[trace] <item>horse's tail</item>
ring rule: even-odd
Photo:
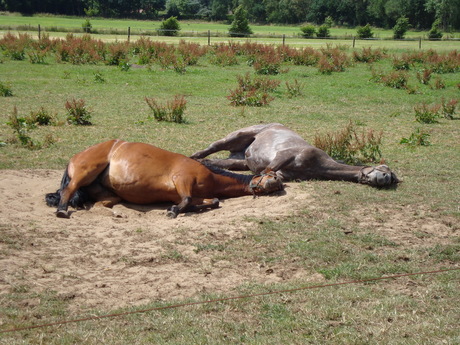
[[[61,198],[61,194],[60,194],[63,189],[67,187],[71,179],[68,173],[68,168],[66,168],[62,178],[60,188],[54,193],[46,193],[45,198],[46,204],[51,207],[57,207],[59,204]],[[85,203],[89,202],[90,198],[89,194],[85,190],[85,188],[81,188],[77,190],[69,201],[69,205],[75,208],[83,208]]]

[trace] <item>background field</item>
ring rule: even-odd
[[[0,97],[0,166],[7,176],[37,176],[37,183],[46,181],[46,174],[27,169],[53,169],[51,186],[58,187],[60,173],[72,155],[95,143],[114,138],[152,143],[163,148],[189,155],[236,129],[259,123],[281,122],[313,143],[315,135],[340,130],[351,120],[359,129],[383,131],[382,158],[403,181],[397,189],[381,190],[344,182],[314,181],[292,184],[285,198],[279,199],[284,212],[257,216],[264,212],[262,197],[254,205],[246,198],[246,209],[255,208],[255,215],[221,214],[232,210],[232,204],[226,204],[219,211],[188,217],[189,223],[164,223],[160,208],[138,216],[125,208],[119,210],[129,215],[127,223],[104,226],[111,215],[84,211],[77,212],[72,223],[59,223],[52,218],[52,210],[39,205],[29,207],[32,216],[23,215],[17,220],[4,201],[1,224],[0,260],[13,266],[4,266],[0,302],[0,330],[139,308],[293,288],[302,286],[458,267],[460,258],[459,224],[460,184],[459,114],[452,121],[441,117],[434,125],[415,122],[414,106],[424,103],[439,104],[444,100],[459,99],[459,73],[438,74],[445,84],[443,90],[421,84],[415,76],[420,66],[409,69],[409,85],[417,90],[414,94],[373,82],[371,68],[390,73],[393,56],[418,51],[418,45],[408,51],[397,42],[379,41],[387,49],[388,57],[374,64],[354,63],[341,73],[321,74],[316,66],[281,65],[284,72],[269,78],[282,81],[270,105],[261,108],[231,106],[227,97],[237,85],[236,76],[255,72],[243,56],[237,65],[222,67],[211,64],[207,55],[181,74],[157,64],[123,71],[117,66],[57,63],[52,53],[47,56],[45,64],[32,64],[27,60],[13,61],[5,55],[0,64],[0,81],[11,86],[13,97]],[[454,344],[459,342],[459,272],[433,275],[423,275],[366,284],[358,284],[226,302],[20,332],[0,334],[0,343],[135,343],[206,344],[229,343],[264,344],[297,343],[388,344],[441,343]],[[84,258],[97,258],[105,250],[111,253],[108,267],[97,267],[103,275],[106,269],[146,266],[147,271],[167,267],[186,272],[202,269],[203,260],[209,260],[211,277],[230,268],[241,272],[242,280],[229,282],[227,290],[216,281],[204,291],[185,287],[182,297],[166,293],[163,298],[145,291],[148,300],[139,305],[130,300],[138,286],[125,275],[122,301],[111,304],[94,286],[71,297],[51,279],[44,288],[39,272],[31,279],[26,263],[14,265],[15,258],[25,258],[35,242],[58,246],[66,243]],[[14,142],[15,135],[7,123],[15,106],[20,117],[44,107],[63,121],[65,117],[65,101],[72,98],[84,99],[92,112],[92,126],[42,126],[29,133],[35,140],[42,141],[48,134],[57,140],[53,146],[31,151]],[[144,97],[155,97],[163,103],[177,94],[184,95],[187,101],[185,125],[152,121]],[[35,263],[36,270],[61,280],[57,256],[44,252]],[[131,249],[130,256],[122,256],[110,247],[96,247],[99,236],[114,236]],[[430,146],[410,146],[399,143],[419,129],[429,133]],[[301,96],[290,98],[285,83],[297,80],[303,86]],[[146,253],[150,247],[155,260],[148,265],[141,264],[136,251]],[[458,49],[458,42],[434,42],[442,53]],[[79,297],[96,293],[104,303],[99,306]],[[251,279],[250,269],[262,272],[265,278]],[[349,43],[342,47],[350,57],[354,50]],[[9,197],[8,182],[4,180],[3,191]],[[95,75],[102,76],[105,82],[99,83]],[[70,240],[75,241],[77,249],[70,246]],[[82,260],[82,268],[92,263]]]

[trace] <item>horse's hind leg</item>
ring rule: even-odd
[[[205,165],[208,163],[214,166],[224,169],[236,171],[245,171],[250,170],[247,165],[246,160],[242,159],[233,159],[229,158],[227,159],[206,159],[202,161],[201,162]]]
[[[171,206],[167,211],[167,216],[170,218],[176,218],[179,213],[192,212],[198,212],[208,208],[214,209],[219,207],[219,199],[216,198],[212,199],[195,198],[187,197],[186,196],[180,204]]]
[[[61,189],[60,194],[60,201],[56,213],[57,217],[64,218],[69,218],[68,207],[69,201],[72,197],[81,187],[88,186],[95,181],[98,176],[106,169],[109,163],[112,149],[117,146],[118,141],[114,140],[95,145],[77,154],[71,159],[67,169],[70,180],[68,184]]]

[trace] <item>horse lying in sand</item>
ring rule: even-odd
[[[399,181],[395,174],[385,164],[374,167],[368,166],[353,166],[337,162],[322,150],[309,144],[295,132],[278,123],[255,125],[232,132],[224,138],[210,144],[208,148],[193,154],[190,158],[201,159],[216,152],[225,150],[230,152],[230,157],[226,159],[207,159],[211,164],[226,169],[243,171],[249,170],[255,173],[260,173],[266,171],[275,171],[277,176],[284,181],[319,179],[324,180],[340,180],[366,184],[376,187],[383,187],[397,184]]]
[[[159,202],[171,202],[176,203],[166,211],[169,217],[174,218],[181,212],[199,211],[206,208],[216,208],[219,204],[218,198],[229,198],[247,195],[260,195],[282,190],[284,185],[273,172],[267,171],[263,174],[251,175],[242,175],[207,166],[183,155],[167,151],[148,144],[127,142],[120,140],[111,140],[90,147],[72,157],[63,176],[60,188],[57,192],[47,194],[45,200],[49,206],[57,206],[56,216],[64,218],[69,218],[68,206],[81,207],[88,201],[97,202],[109,208],[122,201],[140,204],[147,204]]]

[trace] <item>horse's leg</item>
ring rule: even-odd
[[[229,134],[224,138],[217,141],[209,145],[206,149],[199,151],[195,153],[189,157],[196,159],[205,157],[213,153],[224,150],[232,152],[244,152],[249,145],[255,140],[255,135],[256,135],[269,126],[270,125],[255,125],[235,131]]]
[[[64,218],[69,218],[68,207],[69,201],[78,189],[82,187],[87,186],[94,182],[99,175],[107,168],[110,160],[110,153],[117,144],[117,140],[110,141],[95,145],[77,154],[71,159],[67,169],[70,179],[68,185],[60,191],[60,201],[56,213],[57,217]]]
[[[86,191],[88,192],[92,199],[96,201],[94,206],[101,206],[111,208],[122,201],[122,198],[117,195],[111,191],[105,188],[99,183],[94,183],[87,187],[86,186]]]
[[[224,169],[236,171],[246,171],[250,169],[248,167],[245,159],[233,159],[230,158],[226,159],[204,159],[206,160],[202,163],[207,164],[205,162],[208,162],[214,166]]]
[[[219,198],[210,199],[196,198],[186,197],[180,204],[171,206],[167,211],[167,216],[170,218],[176,218],[179,213],[192,212],[198,212],[207,209],[215,209],[219,207]]]

